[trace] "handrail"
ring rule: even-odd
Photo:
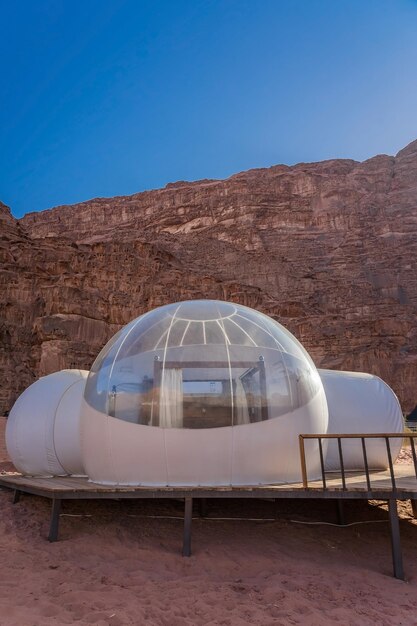
[[[341,473],[342,487],[343,491],[347,491],[345,465],[343,457],[342,444],[342,439],[360,439],[361,441],[367,487],[370,492],[371,485],[366,444],[366,439],[384,439],[385,441],[392,488],[395,492],[396,484],[389,439],[409,439],[415,474],[417,479],[417,458],[416,449],[414,441],[417,437],[417,433],[408,432],[406,433],[368,433],[310,434],[300,434],[299,439],[300,459],[303,484],[304,488],[308,490],[308,480],[305,450],[305,445],[304,441],[307,439],[317,439],[319,447],[320,463],[323,489],[327,490],[325,462],[324,464],[322,439],[337,439]]]

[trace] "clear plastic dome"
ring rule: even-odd
[[[100,353],[91,370],[85,390],[85,402],[97,412],[134,424],[175,429],[207,429],[249,424],[273,419],[290,413],[309,403],[322,389],[320,378],[308,354],[295,338],[281,325],[265,315],[240,305],[220,301],[201,300],[176,303],[161,307],[141,316],[119,331]]]

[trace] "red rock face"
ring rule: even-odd
[[[348,159],[248,171],[222,181],[180,182],[164,189],[110,199],[100,199],[31,214],[16,223],[3,205],[0,210],[2,269],[0,275],[1,286],[0,373],[4,382],[0,394],[0,410],[9,408],[18,393],[37,376],[65,367],[89,368],[101,346],[122,325],[150,308],[177,300],[197,298],[215,298],[236,301],[263,311],[287,326],[309,350],[318,366],[369,372],[380,375],[395,389],[406,411],[417,403],[417,261],[417,141],[393,157],[382,155],[360,163]]]

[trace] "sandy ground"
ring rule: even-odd
[[[182,527],[180,502],[64,502],[60,541],[50,545],[45,539],[48,530],[49,503],[41,498],[24,495],[18,504],[12,505],[10,492],[0,491],[0,626],[41,626],[70,624],[108,626],[141,625],[187,626],[212,625],[276,625],[331,626],[417,625],[417,523],[411,519],[411,508],[408,503],[401,506],[401,532],[407,583],[391,578],[390,544],[386,510],[378,503],[346,503],[347,522],[372,521],[370,523],[345,527],[305,524],[293,522],[335,521],[335,506],[333,502],[246,501],[212,502],[207,513],[212,517],[236,517],[267,518],[262,521],[196,519],[193,523],[193,556],[187,559],[180,556]],[[4,420],[0,419],[0,472],[11,468],[4,448],[2,431]]]

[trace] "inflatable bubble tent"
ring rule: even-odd
[[[86,472],[93,481],[112,484],[174,485],[206,485],[261,484],[299,479],[298,433],[326,432],[328,419],[327,405],[321,379],[309,355],[297,340],[281,325],[265,315],[241,305],[221,301],[199,300],[170,304],[146,313],[126,326],[104,347],[92,367],[86,385],[81,416],[81,442]],[[318,472],[318,454],[311,450],[310,473]]]
[[[12,408],[6,425],[6,444],[11,460],[22,474],[39,476],[86,475],[96,482],[139,485],[198,485],[261,484],[299,481],[298,434],[303,433],[354,433],[403,432],[404,425],[400,403],[391,388],[375,375],[315,369],[309,356],[291,334],[271,319],[248,308],[224,302],[201,301],[180,303],[158,309],[135,320],[116,335],[101,352],[90,374],[81,370],[62,370],[39,379],[23,392]],[[367,445],[367,465],[373,469],[386,469],[388,462],[385,440],[373,439]],[[344,467],[348,470],[363,470],[363,453],[360,441],[343,440]],[[341,464],[336,439],[322,441],[326,470],[337,470]],[[307,463],[310,478],[320,473],[317,467],[319,456],[315,440],[308,440]],[[390,444],[391,456],[394,461],[401,449],[401,439],[393,439]]]

